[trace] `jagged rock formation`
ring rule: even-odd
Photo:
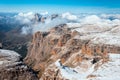
[[[106,35],[106,29],[105,32],[102,28],[100,33],[98,29],[98,32],[93,33],[93,30],[97,28],[90,29],[89,31],[81,31],[85,28],[86,30],[88,27],[89,26],[83,27],[70,27],[67,25],[60,25],[57,27],[53,28],[47,32],[38,32],[34,34],[32,42],[29,45],[28,51],[29,51],[25,59],[24,58],[25,63],[32,67],[34,70],[39,72],[38,77],[39,75],[40,80],[77,80],[81,79],[82,80],[92,76],[89,76],[92,72],[97,71],[100,66],[108,62],[109,60],[109,53],[120,53],[120,45],[116,44],[116,42],[112,42],[113,38],[113,36],[111,33],[111,28],[110,30],[108,29]],[[120,40],[119,36],[117,36],[113,39],[116,40]],[[100,36],[100,34],[105,34],[105,36]],[[109,41],[107,42],[105,41],[109,39]],[[109,37],[107,36],[111,36],[111,38]]]
[[[21,56],[17,53],[13,51],[8,50],[4,50],[0,49],[0,80],[38,80],[38,79],[35,72],[21,61]]]

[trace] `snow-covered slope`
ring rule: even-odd
[[[2,66],[6,64],[14,64],[14,63],[19,61],[21,57],[19,54],[13,51],[0,49],[0,67],[2,64]]]
[[[36,75],[36,73],[33,73],[35,72],[21,61],[21,56],[17,53],[13,51],[9,50],[6,50],[0,49],[0,80],[38,80],[38,79]]]
[[[61,74],[64,79],[73,80],[119,80],[120,78],[120,54],[114,54],[110,53],[109,56],[109,60],[108,62],[103,64],[102,62],[103,65],[99,66],[96,70],[95,66],[102,63],[101,62],[101,61],[96,64],[93,64],[93,66],[90,62],[89,65],[90,65],[88,69],[87,68],[85,72],[83,67],[78,66],[74,68],[72,68],[65,66],[62,65],[59,60],[55,62],[55,64],[58,68],[59,69]],[[86,64],[85,62],[84,64]]]
[[[70,29],[71,28],[72,31],[76,31],[80,33],[82,35],[79,35],[75,36],[75,38],[83,40],[90,40],[91,43],[98,44],[112,45],[116,46],[120,46],[120,33],[119,35],[120,31],[120,26],[118,25],[114,26],[116,25],[108,26],[103,26],[105,25],[101,26],[94,24],[88,24],[74,23],[67,23],[67,25]]]
[[[79,66],[75,67],[77,68],[72,68],[61,65],[59,61],[56,61],[55,64],[60,70],[61,74],[63,77],[63,78],[71,80],[83,80],[87,78],[85,77],[94,71],[94,65],[91,65],[91,63],[88,63],[90,68],[88,68],[85,72],[84,69],[83,69]]]
[[[95,71],[90,75],[94,75],[95,76],[88,79],[89,80],[120,80],[120,54],[109,54],[109,58],[110,56],[109,62],[106,63],[101,66]]]

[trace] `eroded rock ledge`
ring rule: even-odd
[[[0,80],[38,80],[38,79],[35,72],[30,68],[22,62],[22,60],[21,56],[17,53],[13,51],[0,49]]]
[[[79,75],[75,73],[83,73],[83,72],[87,74],[86,72],[89,72],[89,68],[93,67],[94,65],[94,70],[96,70],[103,64],[108,62],[109,60],[109,53],[120,53],[120,46],[118,45],[114,45],[114,43],[109,44],[106,42],[105,44],[104,41],[106,38],[106,36],[102,37],[99,37],[100,34],[97,31],[96,33],[90,32],[82,33],[78,31],[77,30],[82,28],[76,27],[78,28],[73,28],[69,27],[66,25],[60,25],[54,28],[53,28],[47,32],[38,32],[34,34],[32,41],[29,45],[28,51],[29,51],[25,59],[24,58],[25,63],[32,67],[34,70],[39,72],[38,76],[40,79],[41,80],[70,80],[67,78],[65,78],[63,72],[62,74],[62,69],[72,70],[76,75],[74,76]],[[102,31],[101,34],[106,34],[106,31]],[[110,30],[108,30],[108,33],[110,33]],[[56,61],[58,65],[60,66],[56,65]],[[89,75],[86,75],[86,79],[87,77]],[[78,70],[82,70],[83,71],[78,71]],[[73,29],[77,29],[75,30]],[[117,39],[119,39],[118,37]],[[70,75],[69,73],[68,75]],[[73,78],[72,80],[74,80]],[[76,78],[75,80],[77,80]]]

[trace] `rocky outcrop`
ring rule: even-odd
[[[114,45],[105,43],[94,43],[94,41],[98,35],[95,35],[98,33],[93,34],[92,32],[90,33],[85,33],[81,34],[81,32],[79,32],[71,28],[66,25],[60,25],[58,26],[53,28],[47,32],[38,32],[33,35],[33,37],[32,41],[29,45],[28,51],[29,51],[25,59],[24,58],[25,63],[32,67],[35,71],[38,71],[38,76],[40,79],[41,80],[64,80],[68,79],[69,80],[69,77],[65,77],[64,75],[64,71],[67,75],[66,70],[70,70],[76,75],[78,75],[78,73],[84,73],[88,74],[87,71],[89,72],[89,69],[93,66],[94,66],[94,70],[97,70],[99,66],[109,61],[109,53],[119,53],[120,49],[118,45]],[[76,77],[75,80],[77,80]],[[83,70],[81,71],[78,70]],[[100,39],[102,39],[101,37]],[[73,76],[72,74],[71,76]],[[72,80],[74,80],[73,78]]]
[[[38,79],[35,72],[21,61],[22,60],[21,56],[17,53],[13,51],[8,50],[4,50],[0,49],[0,80],[38,80]]]
[[[69,33],[69,30],[67,29],[65,29],[62,27],[66,25],[62,25],[62,26],[58,28],[59,27],[56,27],[49,32],[36,32],[38,33],[34,34],[33,39],[28,49],[29,53],[28,51],[28,54],[25,59],[25,63],[26,63],[34,69],[34,70],[39,71],[40,71],[39,76],[41,76],[41,72],[44,72],[45,69],[52,61],[49,60],[51,56],[57,54],[55,53],[61,51],[61,48],[58,47],[60,47],[59,42],[62,41],[60,40],[65,38],[63,38],[60,39],[61,36],[62,38],[61,34],[63,35],[64,34]],[[66,35],[66,38],[65,41],[68,39]],[[65,42],[64,43],[61,43],[61,45],[65,44]]]
[[[28,67],[21,63],[19,63],[19,64],[5,67],[0,69],[0,79],[3,80],[38,80],[37,76],[35,74],[32,69],[28,68]]]

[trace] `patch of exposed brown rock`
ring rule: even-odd
[[[87,60],[85,61],[92,59],[92,64],[96,63],[101,60],[103,61],[103,63],[107,61],[108,59],[108,53],[116,53],[120,52],[120,48],[116,46],[108,45],[102,44],[104,45],[99,44],[95,44],[90,42],[90,40],[84,40],[73,38],[77,35],[81,35],[79,32],[75,31],[70,31],[72,30],[65,25],[58,25],[60,26],[51,29],[50,31],[46,32],[38,32],[33,35],[33,37],[32,41],[29,45],[28,51],[29,51],[25,59],[24,58],[25,63],[32,67],[34,70],[39,72],[39,74],[38,75],[41,80],[64,80],[61,75],[58,68],[54,65],[52,64],[55,62],[59,59],[60,59],[62,65],[71,67],[75,67],[79,65],[80,65],[81,62]]]

